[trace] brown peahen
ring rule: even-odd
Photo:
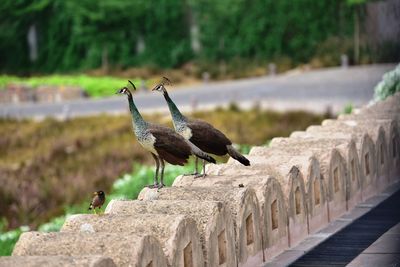
[[[205,152],[221,156],[228,154],[233,158],[248,167],[250,164],[249,160],[233,147],[231,141],[220,131],[207,122],[199,120],[188,119],[182,114],[169,96],[164,84],[170,83],[168,79],[164,77],[163,81],[153,88],[153,92],[155,90],[162,92],[167,103],[171,114],[175,131],[188,140],[201,150]],[[197,168],[198,161],[196,157],[196,166],[195,173],[198,177],[198,166]],[[205,176],[205,163],[203,159],[203,176]]]
[[[173,130],[167,127],[153,124],[145,121],[139,112],[133,100],[132,94],[127,87],[124,87],[116,93],[127,95],[129,107],[132,117],[133,131],[139,143],[147,150],[151,153],[156,163],[156,170],[153,185],[148,186],[154,188],[160,188],[165,186],[163,180],[165,163],[164,161],[174,165],[183,165],[187,163],[189,156],[193,154],[198,157],[209,162],[216,163],[215,159],[211,157],[199,149]],[[161,165],[160,183],[158,183],[158,177],[160,165]],[[129,81],[135,90],[137,90],[133,83]]]

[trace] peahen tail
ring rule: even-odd
[[[216,160],[212,157],[208,155],[208,154],[204,152],[192,143],[191,142],[187,140],[187,141],[190,146],[192,150],[192,153],[199,158],[203,159],[211,163],[216,163]]]
[[[227,147],[228,153],[231,157],[238,161],[242,164],[246,166],[250,166],[250,161],[245,157],[231,145],[228,145]]]

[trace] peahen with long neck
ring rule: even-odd
[[[131,93],[127,87],[124,87],[116,93],[127,95],[130,110],[132,117],[133,131],[139,143],[147,150],[151,153],[156,163],[156,170],[154,178],[154,184],[148,186],[152,188],[160,188],[165,186],[163,182],[164,170],[165,165],[164,161],[174,165],[183,165],[187,163],[189,156],[193,154],[198,157],[209,162],[215,163],[215,159],[211,157],[196,147],[170,128],[146,122],[141,115],[135,104]],[[158,184],[158,179],[160,165],[161,165],[160,182]],[[135,90],[137,90],[133,83],[129,81]]]
[[[228,154],[233,158],[248,167],[250,164],[249,160],[233,147],[231,141],[220,131],[205,121],[189,119],[182,114],[170,97],[164,85],[170,82],[165,76],[163,81],[153,88],[154,90],[162,92],[167,103],[172,117],[174,127],[177,133],[178,133],[204,152],[222,156]],[[196,157],[196,166],[195,173],[198,177],[198,160]],[[203,178],[205,175],[205,163],[203,159]]]

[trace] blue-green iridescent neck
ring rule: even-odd
[[[175,104],[169,96],[166,90],[163,93],[164,97],[167,102],[174,124],[177,123],[183,123],[187,121],[185,116],[181,113]]]
[[[146,122],[141,115],[136,106],[133,100],[133,98],[131,94],[128,94],[128,97],[129,107],[132,117],[132,122],[135,133],[137,131],[143,130],[147,127],[147,123]]]

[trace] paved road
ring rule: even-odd
[[[201,109],[229,104],[235,102],[245,105],[253,105],[256,101],[263,106],[278,110],[301,109],[319,112],[324,110],[329,106],[335,111],[341,110],[346,104],[351,103],[356,106],[364,105],[372,98],[374,86],[379,82],[383,74],[396,66],[388,63],[387,65],[375,65],[346,68],[331,68],[306,72],[293,72],[272,77],[263,77],[205,84],[190,87],[169,93],[177,105],[187,110],[192,108],[194,102],[197,108]],[[49,116],[62,117],[66,115],[71,116],[83,116],[104,113],[119,113],[127,111],[127,100],[123,97],[118,96],[104,99],[88,99],[68,102],[47,104],[0,105],[0,117],[29,118],[40,118]],[[147,93],[139,92],[134,97],[137,107],[144,112],[149,112],[165,110],[166,106],[162,97],[159,93]],[[111,91],[118,88],[110,88]]]

